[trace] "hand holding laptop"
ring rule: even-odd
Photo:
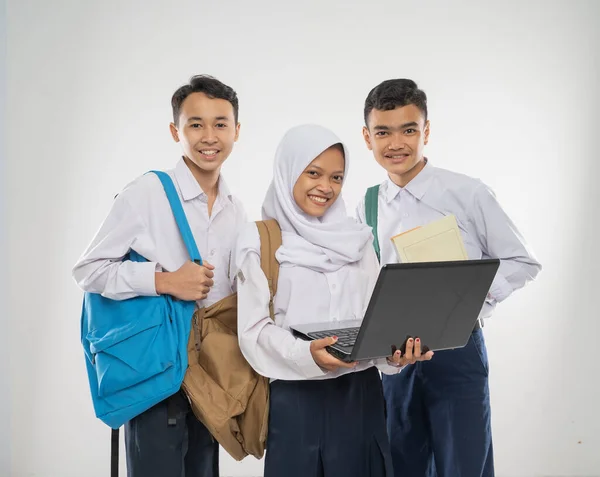
[[[348,363],[340,360],[335,357],[327,351],[327,347],[334,345],[338,341],[338,337],[327,337],[312,341],[310,345],[310,349],[313,359],[318,366],[329,371],[334,371],[341,367],[344,368],[352,368],[356,366],[358,362],[352,362]],[[410,364],[414,364],[418,361],[423,361],[430,360],[433,356],[433,351],[422,352],[420,339],[409,338],[406,342],[404,356],[400,350],[396,350],[393,355],[387,358],[389,364],[395,366],[402,367]]]
[[[335,357],[327,351],[327,347],[331,346],[338,341],[337,335],[333,337],[328,337],[315,340],[310,342],[310,349],[313,359],[318,366],[328,371],[334,371],[341,367],[344,368],[354,368],[357,364],[357,362],[352,362],[348,363],[340,360]]]
[[[406,342],[405,348],[406,348],[405,352],[403,356],[401,350],[396,350],[390,359],[388,357],[388,362],[396,366],[401,367],[411,364],[414,364],[418,361],[422,361],[431,360],[434,353],[431,351],[422,350],[420,338],[414,339],[411,337]]]
[[[500,259],[479,259],[390,264],[382,267],[363,318],[353,318],[337,321],[290,324],[293,335],[317,344],[311,346],[311,354],[316,363],[324,369],[329,370],[352,366],[357,362],[388,357],[388,362],[402,366],[409,363],[431,359],[431,351],[461,348],[467,344],[475,327],[483,305],[500,264]],[[409,337],[422,339],[422,343],[408,342]],[[398,348],[401,352],[400,356],[394,354]]]

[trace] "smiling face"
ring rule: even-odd
[[[402,188],[424,168],[424,148],[429,138],[429,121],[426,121],[423,113],[414,103],[405,106],[387,110],[373,109],[369,114],[367,126],[363,128],[363,135],[368,148],[373,151],[374,157],[381,166],[386,169],[391,180]]]
[[[345,168],[344,154],[341,145],[336,145],[327,149],[313,160],[302,173],[296,182],[293,189],[293,196],[296,203],[305,214],[314,217],[322,217],[338,198],[342,188]]]
[[[221,166],[230,154],[239,134],[239,123],[236,125],[233,106],[228,100],[217,98],[212,98],[201,92],[195,92],[186,97],[182,104],[178,122],[171,124],[171,132],[175,141],[180,143],[184,156],[202,171],[210,172],[219,171]]]

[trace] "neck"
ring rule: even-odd
[[[218,190],[218,184],[220,173],[220,168],[213,171],[207,171],[200,168],[192,161],[185,157],[184,160],[189,169],[203,191],[208,197],[216,197]]]
[[[389,178],[399,187],[403,188],[419,174],[423,169],[427,163],[427,159],[423,158],[410,170],[402,174],[389,174]]]

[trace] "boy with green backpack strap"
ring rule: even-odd
[[[430,125],[427,115],[427,97],[411,79],[391,79],[383,82],[371,90],[365,101],[363,136],[378,163],[387,171],[388,178],[382,184],[369,188],[357,211],[359,220],[372,226],[375,238],[373,244],[381,264],[398,262],[390,237],[449,215],[456,217],[470,259],[500,258],[501,264],[470,340],[464,348],[437,352],[431,361],[418,362],[397,375],[382,377],[387,410],[387,425],[396,477],[457,477],[492,477],[494,473],[487,353],[481,327],[483,319],[491,315],[496,305],[535,278],[542,269],[514,224],[503,210],[490,189],[479,180],[433,166],[424,155],[424,148],[429,139]]]

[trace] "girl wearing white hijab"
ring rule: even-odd
[[[269,287],[260,265],[260,239],[255,223],[248,224],[238,238],[235,256],[238,281],[238,331],[241,350],[248,361],[259,374],[271,378],[270,414],[264,477],[392,477],[391,459],[385,424],[383,394],[378,369],[387,374],[399,373],[404,365],[431,358],[432,352],[421,355],[418,340],[408,342],[405,357],[398,352],[393,357],[369,362],[345,363],[332,356],[325,348],[336,341],[332,337],[310,342],[295,338],[289,329],[290,325],[362,318],[379,273],[379,266],[372,246],[373,236],[370,228],[348,217],[340,192],[349,168],[347,149],[331,131],[316,125],[294,127],[286,133],[277,150],[274,167],[274,176],[263,205],[263,219],[277,219],[282,231],[282,245],[276,253],[280,268],[277,292],[274,300],[275,322],[269,316]]]

